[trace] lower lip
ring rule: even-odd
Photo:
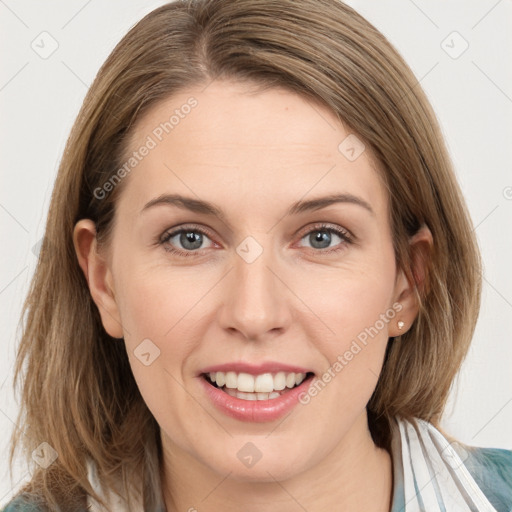
[[[314,376],[307,377],[300,385],[293,388],[277,398],[266,400],[246,400],[233,397],[216,387],[208,383],[205,378],[201,376],[199,378],[207,395],[213,403],[220,411],[229,416],[241,421],[252,422],[270,422],[278,419],[290,412],[293,408],[299,404],[299,397],[302,393],[306,392]]]

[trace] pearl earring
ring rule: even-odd
[[[403,329],[405,324],[404,322],[400,320],[401,321],[398,321],[397,325],[399,330],[402,330]]]

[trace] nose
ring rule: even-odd
[[[245,258],[242,252],[234,254],[234,267],[227,277],[228,281],[225,285],[223,305],[218,317],[223,329],[234,331],[240,336],[250,341],[256,341],[279,335],[289,327],[292,316],[290,310],[289,300],[292,295],[286,284],[286,279],[275,258],[273,258],[270,249],[265,249],[254,261]]]

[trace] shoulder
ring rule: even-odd
[[[27,493],[23,493],[16,496],[9,502],[5,506],[0,512],[42,512],[44,509],[39,505],[37,505],[31,495]]]
[[[461,458],[464,460],[464,464],[488,499],[498,511],[508,512],[512,511],[512,451],[504,449],[492,448],[464,447],[465,452]]]
[[[86,512],[89,508],[85,500],[75,501],[71,504],[68,502],[57,507],[57,509],[47,503],[40,495],[36,495],[28,491],[21,491],[16,495],[7,503],[0,508],[0,512],[46,512],[58,510],[60,512]]]

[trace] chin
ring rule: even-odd
[[[277,436],[271,441],[272,433],[269,438],[253,436],[238,436],[229,439],[228,444],[206,457],[201,457],[212,470],[224,476],[229,474],[229,478],[240,482],[255,483],[275,482],[289,479],[307,470],[309,465],[313,464],[312,457],[306,456],[309,450],[312,455],[321,452],[320,447],[306,447],[303,443],[288,436],[284,441]]]

